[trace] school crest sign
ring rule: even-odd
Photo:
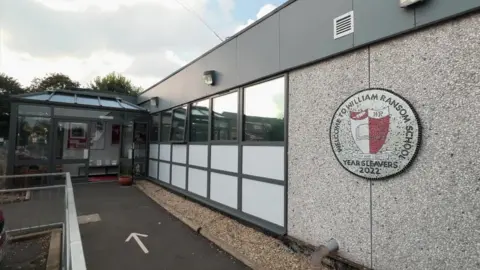
[[[405,170],[411,163],[418,151],[420,145],[421,131],[420,122],[417,114],[409,102],[393,92],[389,90],[377,88],[362,90],[351,96],[342,103],[335,113],[331,123],[330,132],[330,139],[332,148],[337,159],[345,169],[358,176],[369,179],[380,179],[395,175]]]

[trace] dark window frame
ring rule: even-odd
[[[159,143],[166,143],[170,142],[170,133],[172,118],[173,114],[173,110],[172,109],[168,109],[160,112],[160,118]],[[163,133],[164,124],[163,126],[164,120],[165,118],[170,119],[170,121],[169,126],[165,129],[168,129],[168,133],[167,131],[166,136],[168,138],[164,138],[164,131]],[[163,116],[166,114],[170,113],[169,114],[171,115]]]
[[[186,138],[187,134],[188,120],[189,108],[190,108],[189,104],[185,104],[171,109],[172,112],[171,117],[171,122],[169,134],[169,142],[174,143],[183,143],[187,142]],[[174,129],[173,124],[175,112],[178,110],[184,110],[185,112],[185,118],[183,128],[182,140],[176,140],[172,139]]]
[[[14,157],[14,164],[19,164],[19,162],[25,162],[27,161],[35,163],[38,162],[51,162],[52,156],[54,149],[50,146],[51,142],[50,140],[53,133],[54,125],[54,121],[53,117],[49,116],[39,116],[24,114],[20,115],[17,115],[15,121],[15,134],[17,134],[14,143],[14,153],[12,153]],[[47,142],[46,145],[47,152],[46,159],[36,158],[27,158],[29,159],[20,158],[20,152],[18,152],[19,148],[19,141],[21,138],[20,132],[21,134],[20,126],[22,122],[20,118],[38,118],[42,119],[46,122],[48,122],[48,129],[46,137]],[[23,146],[29,146],[28,142]]]
[[[199,143],[203,143],[211,141],[211,136],[209,136],[209,127],[211,127],[212,122],[210,117],[212,114],[211,102],[212,98],[209,97],[189,103],[188,120],[187,127],[188,125],[188,142]],[[205,102],[208,103],[207,122],[207,131],[206,140],[192,140],[192,134],[193,136],[192,129],[193,123],[192,119],[193,119],[192,111],[194,107],[193,105],[201,102]]]
[[[285,142],[286,138],[285,127],[287,119],[286,118],[287,111],[285,107],[287,100],[286,94],[287,92],[287,78],[284,74],[280,76],[274,77],[264,80],[242,87],[241,96],[242,103],[241,114],[241,142],[264,142],[266,143]],[[283,125],[281,126],[283,133],[283,138],[280,140],[274,140],[270,139],[264,140],[255,140],[247,139],[246,133],[247,131],[246,126],[247,128],[247,116],[245,113],[245,104],[246,106],[245,94],[247,89],[252,87],[270,82],[279,79],[283,79],[283,103],[284,101],[283,108]]]
[[[156,143],[160,142],[160,135],[161,137],[160,131],[162,118],[161,113],[154,113],[156,114],[152,114],[152,119],[149,132],[149,142],[152,143]],[[154,120],[156,116],[158,119],[158,126],[155,126],[155,122]],[[156,127],[156,138],[154,138],[153,133],[153,131]]]
[[[211,103],[210,114],[211,120],[209,124],[210,130],[211,128],[211,133],[209,137],[209,141],[216,142],[216,143],[223,142],[233,142],[238,141],[239,131],[241,127],[241,126],[238,120],[238,115],[243,112],[242,111],[238,101],[240,96],[242,95],[240,89],[235,89],[211,97]],[[237,94],[236,103],[237,109],[235,121],[236,123],[235,129],[237,138],[233,139],[215,139],[215,113],[214,108],[215,102],[214,104],[215,99],[223,97],[231,94],[235,94],[236,93]]]

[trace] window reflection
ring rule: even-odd
[[[187,110],[187,106],[182,106],[184,107],[178,108],[173,110],[172,124],[170,137],[172,141],[184,141],[185,131],[186,114]]]
[[[69,108],[55,107],[54,110],[54,115],[56,116],[73,117],[78,117],[96,119],[117,120],[125,118],[122,112],[94,110],[84,109],[75,109]]]
[[[43,116],[51,116],[51,109],[48,107],[39,106],[33,105],[19,105],[18,108],[18,114],[21,115]]]
[[[129,122],[128,124],[122,126],[122,137],[121,135],[122,141],[121,148],[121,157],[131,159],[132,157],[132,152],[131,150],[133,142],[133,122]]]
[[[86,159],[89,153],[84,151],[88,148],[87,139],[88,135],[87,133],[88,127],[87,123],[67,122],[58,122],[56,129],[56,144],[55,155],[56,159]]]
[[[208,136],[209,114],[209,99],[201,101],[192,104],[190,116],[190,141],[197,142],[201,142],[208,141]]]
[[[17,126],[16,150],[15,154],[17,158],[22,160],[37,159],[48,160],[49,146],[48,136],[51,123],[50,122],[50,118],[25,116],[19,116]]]
[[[161,117],[160,136],[160,141],[163,142],[168,142],[169,140],[170,131],[172,114],[172,110],[170,110],[161,113]]]
[[[135,123],[134,126],[134,158],[145,158],[146,156],[146,152],[147,146],[146,148],[147,138],[146,136],[147,132],[147,124],[145,123]]]
[[[238,103],[238,92],[228,94],[213,99],[213,116],[212,114],[213,125],[212,140],[237,140],[237,125]]]
[[[245,88],[244,93],[244,139],[248,141],[284,141],[284,115],[285,93],[284,77],[280,78]]]
[[[63,184],[66,182],[60,183],[51,182],[47,176],[37,176],[35,177],[19,177],[12,179],[7,183],[13,188],[27,188],[39,186],[43,186],[55,184]],[[18,165],[14,167],[14,174],[17,175],[39,174],[48,173],[50,168],[46,165],[40,164],[30,164],[28,165]]]
[[[160,119],[160,114],[156,114],[152,116],[152,124],[150,128],[150,142],[157,142],[159,138]]]

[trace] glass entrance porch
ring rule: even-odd
[[[135,100],[134,97],[120,97],[116,95],[91,91],[65,91],[64,90],[15,96],[11,98],[10,144],[8,146],[7,174],[31,174],[55,172],[70,172],[73,181],[96,181],[115,180],[119,174],[123,174],[143,176],[145,169],[146,144],[148,133],[149,116],[147,110],[123,98]]]

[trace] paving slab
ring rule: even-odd
[[[96,214],[100,215],[100,221],[81,224],[80,228],[88,270],[104,269],[127,270],[131,269],[154,270],[185,270],[190,269],[201,270],[250,269],[192,230],[161,207],[140,191],[134,187],[121,187],[116,183],[74,184],[74,191],[78,216]],[[134,239],[126,240],[131,233],[143,234],[149,237],[138,237],[148,252],[147,254]]]

